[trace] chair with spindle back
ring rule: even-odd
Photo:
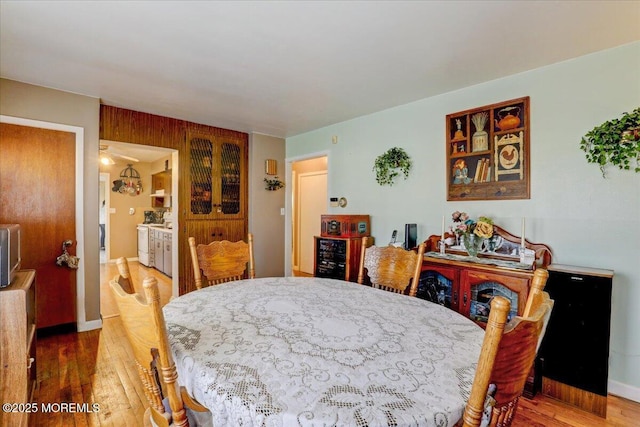
[[[406,294],[410,296],[416,296],[425,248],[424,242],[419,246],[417,252],[392,246],[380,247],[370,245],[370,237],[362,237],[361,253],[358,277],[358,283],[364,284],[367,275],[373,287],[396,293]]]
[[[126,257],[121,257],[116,260],[117,267],[120,275],[116,279],[124,291],[129,294],[135,293],[135,288],[132,281],[130,271]]]
[[[154,277],[148,277],[143,280],[144,297],[137,293],[127,293],[114,277],[110,282],[111,290],[120,312],[120,316],[137,365],[138,374],[142,382],[145,394],[150,406],[145,413],[144,421],[145,425],[150,425],[151,420],[155,425],[164,427],[197,425],[208,426],[212,425],[211,414],[208,410],[190,397],[184,388],[179,387],[177,372],[169,346],[166,325],[161,307],[157,281]],[[163,395],[168,402],[168,408],[164,406]]]
[[[480,425],[488,388],[490,384],[495,385],[494,403],[491,413],[489,426],[510,426],[516,413],[519,399],[522,394],[527,377],[531,369],[538,349],[544,335],[554,302],[543,290],[549,273],[543,269],[536,269],[532,285],[523,316],[516,316],[506,324],[510,303],[504,297],[495,297],[491,303],[491,309],[471,393],[461,422],[464,427],[475,427]]]
[[[194,273],[194,279],[196,288],[200,290],[205,282],[205,286],[209,286],[236,280],[240,280],[246,277],[250,279],[255,278],[254,256],[253,249],[253,235],[248,233],[247,243],[243,241],[231,242],[226,240],[220,241],[215,241],[208,244],[196,244],[195,238],[189,236],[188,240]]]

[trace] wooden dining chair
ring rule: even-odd
[[[148,277],[143,280],[144,297],[137,293],[127,293],[116,279],[110,280],[110,286],[120,312],[120,316],[129,342],[131,346],[145,394],[150,406],[145,413],[144,420],[145,425],[149,425],[151,419],[157,426],[189,426],[188,416],[194,421],[191,425],[210,425],[209,421],[211,414],[207,409],[190,397],[184,388],[179,387],[177,382],[178,376],[169,345],[166,326],[160,302],[157,280],[153,277]],[[163,399],[167,401],[169,410],[165,409]]]
[[[231,242],[226,240],[220,241],[215,241],[208,244],[196,244],[195,238],[189,236],[188,240],[194,273],[195,287],[200,290],[203,286],[203,275],[206,286],[214,285],[231,281],[244,279],[245,276],[251,279],[255,278],[253,243],[253,235],[248,233],[247,243],[243,241]]]
[[[489,387],[495,388],[489,425],[498,427],[511,425],[528,376],[533,365],[536,354],[545,332],[554,302],[543,289],[549,273],[543,269],[537,269],[534,274],[532,285],[523,316],[516,316],[506,324],[506,320],[510,309],[510,302],[502,297],[495,297],[492,302],[484,339],[470,396],[461,422],[463,427],[476,427],[480,425]]]
[[[420,245],[417,252],[392,246],[379,247],[371,245],[371,238],[363,237],[362,242],[358,278],[358,283],[365,284],[366,278],[370,280],[371,286],[388,291],[416,296],[425,247],[425,242]]]
[[[127,259],[125,257],[121,257],[116,260],[116,263],[119,274],[116,279],[124,291],[129,294],[135,293],[135,288],[132,280],[128,263]]]

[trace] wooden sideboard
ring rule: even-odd
[[[458,312],[484,326],[488,317],[489,302],[495,296],[503,296],[511,302],[510,318],[523,313],[533,276],[533,270],[521,269],[505,266],[500,266],[470,262],[454,255],[447,258],[440,258],[436,253],[427,253],[424,258],[417,296],[445,306]]]
[[[511,310],[508,318],[522,314],[526,303],[535,267],[546,268],[552,261],[552,253],[549,246],[524,240],[524,246],[535,254],[535,263],[529,267],[519,263],[519,258],[506,253],[481,254],[477,262],[471,262],[464,252],[447,247],[446,254],[438,253],[441,236],[432,234],[425,242],[427,246],[417,296],[446,306],[485,326],[488,316],[490,299],[497,295],[505,297],[511,302]],[[510,233],[501,227],[494,225],[494,234],[501,237],[506,243],[504,247],[519,246],[523,242],[520,237]],[[444,237],[453,237],[451,234]]]
[[[23,270],[17,272],[15,279],[10,285],[0,290],[0,398],[1,403],[8,403],[23,404],[32,402],[36,383],[36,365],[35,361],[36,341],[35,270]],[[10,412],[0,411],[0,426],[14,426],[19,427],[28,425],[28,411],[24,410],[17,412]]]
[[[504,296],[512,303],[508,318],[523,314],[534,274],[534,268],[546,268],[552,261],[552,252],[550,247],[545,244],[531,242],[525,239],[525,247],[535,253],[535,262],[529,268],[519,263],[519,258],[507,254],[495,253],[481,255],[479,262],[470,262],[464,252],[447,248],[446,254],[442,255],[438,252],[441,235],[432,235],[425,241],[427,248],[423,264],[417,296],[445,306],[454,310],[473,320],[484,328],[489,315],[489,303],[494,296]],[[511,243],[505,247],[519,247],[522,242],[521,238],[494,224],[494,233],[506,241]],[[530,398],[534,396],[537,390],[536,373],[533,368],[525,385],[523,395]],[[453,237],[451,234],[444,237]]]

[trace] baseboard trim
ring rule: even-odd
[[[610,380],[608,382],[608,393],[614,395],[621,397],[640,403],[640,388],[636,387],[616,381]]]

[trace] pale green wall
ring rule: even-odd
[[[584,154],[579,148],[580,137],[595,126],[640,106],[640,42],[628,45],[419,101],[333,125],[286,139],[286,157],[293,158],[321,151],[329,151],[329,193],[347,197],[349,202],[346,209],[332,208],[333,213],[370,214],[373,235],[380,241],[387,241],[394,228],[402,234],[403,224],[413,222],[418,223],[418,239],[423,240],[431,234],[440,234],[442,216],[463,209],[473,216],[486,215],[493,217],[498,224],[519,234],[521,217],[527,217],[526,237],[531,241],[548,243],[554,251],[554,263],[615,269],[610,360],[610,379],[637,389],[640,385],[640,185],[640,174],[609,169],[607,179],[603,179],[597,166],[586,162]],[[447,202],[445,175],[445,118],[447,114],[515,98],[530,95],[531,147],[531,200]],[[403,147],[415,161],[410,178],[391,187],[378,187],[372,168],[375,157],[393,146]],[[332,144],[332,135],[338,135],[338,144]]]

